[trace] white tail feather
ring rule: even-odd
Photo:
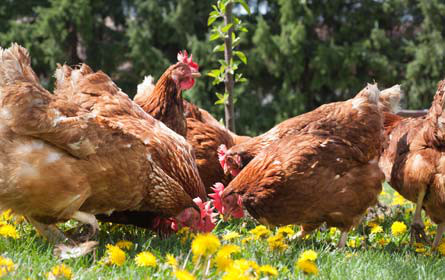
[[[384,110],[388,110],[393,113],[397,113],[400,109],[400,101],[403,96],[403,92],[398,84],[391,87],[381,91],[380,94],[379,100],[381,105],[385,106]]]
[[[370,101],[377,104],[379,99],[380,91],[377,86],[377,84],[369,84],[368,82],[366,89],[368,93],[368,97],[369,101]]]
[[[10,48],[6,49],[0,48],[0,86],[3,86],[15,84],[18,81],[25,81],[35,83],[39,82],[37,77],[33,71],[30,65],[30,58],[27,50],[21,46],[15,43],[13,43]]]
[[[146,99],[149,95],[150,96],[154,89],[155,85],[153,79],[154,78],[150,75],[146,76],[145,75],[144,81],[140,84],[137,87],[137,93],[134,98],[135,102],[138,102],[138,100],[142,101]]]

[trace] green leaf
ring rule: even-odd
[[[213,41],[218,39],[220,38],[220,34],[217,32],[215,32],[211,34],[209,38],[209,41]]]
[[[216,93],[216,95],[218,98],[218,100],[214,103],[217,104],[223,104],[227,101],[228,97],[228,94],[226,93],[223,94],[225,95],[218,93]]]
[[[221,52],[225,50],[225,46],[224,44],[220,44],[220,45],[215,46],[213,50],[213,52]]]
[[[232,26],[234,24],[231,23],[229,24],[228,24],[221,29],[221,31],[225,33],[229,31],[229,30]]]
[[[214,69],[207,73],[207,76],[214,77],[214,78],[218,77],[221,73],[219,69]]]
[[[246,12],[250,15],[251,13],[250,9],[247,3],[243,0],[237,0],[237,2],[241,4],[244,8]]]
[[[240,39],[241,38],[237,37],[232,36],[232,49],[234,49],[238,44],[239,46],[240,40]]]
[[[234,54],[245,64],[247,64],[247,58],[245,54],[243,52],[239,51],[235,51]]]
[[[246,33],[244,32],[248,32],[248,29],[245,27],[240,27],[239,29],[240,31]]]
[[[210,16],[208,19],[208,26],[212,25],[218,17],[216,16]]]
[[[219,12],[217,11],[213,11],[208,15],[212,16],[216,16],[216,17],[220,16]]]

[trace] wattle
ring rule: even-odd
[[[187,90],[193,87],[195,82],[194,79],[187,79],[189,80],[182,81],[180,84],[180,86],[182,90]]]

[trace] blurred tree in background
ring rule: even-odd
[[[437,82],[445,76],[445,3],[441,0],[390,0],[386,1],[368,0],[249,0],[252,15],[237,14],[248,26],[249,32],[242,35],[241,50],[246,53],[250,63],[239,67],[249,81],[238,86],[234,95],[239,97],[236,104],[237,128],[239,133],[257,134],[268,129],[278,122],[326,103],[351,97],[368,82],[376,81],[383,88],[400,82],[406,93],[406,108],[426,108],[430,106]],[[208,42],[207,18],[214,1],[185,0],[4,0],[0,2],[0,41],[3,48],[15,41],[28,48],[32,56],[33,67],[47,87],[52,87],[52,76],[57,63],[75,64],[85,62],[97,70],[101,69],[112,77],[125,92],[132,96],[145,75],[151,74],[157,79],[168,66],[176,61],[176,53],[183,48],[192,52],[203,73],[218,66],[212,43]],[[186,97],[219,117],[223,116],[223,107],[213,105],[216,99],[210,78],[202,76],[193,90],[184,93]]]

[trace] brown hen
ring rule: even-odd
[[[236,145],[227,150],[224,146],[220,147],[220,163],[225,172],[230,172],[234,177],[260,152],[273,143],[287,136],[295,134],[308,129],[307,128],[312,122],[322,122],[322,120],[333,118],[334,111],[344,102],[335,102],[333,103],[325,104],[312,111],[306,113],[289,119],[277,125],[265,133]],[[394,112],[398,110],[399,103],[402,93],[399,85],[381,91],[379,98],[379,108],[385,112]]]
[[[156,119],[162,122],[171,129],[182,136],[186,137],[187,126],[184,114],[184,108],[183,106],[182,91],[189,89],[195,84],[194,78],[199,77],[198,66],[192,59],[192,56],[189,57],[186,51],[178,53],[178,62],[168,68],[158,80],[154,88],[150,87],[150,80],[145,80],[143,84],[147,84],[139,87],[140,89],[133,100],[142,107],[142,109]]]
[[[16,213],[25,215],[41,234],[52,241],[59,241],[65,237],[52,224],[70,219],[90,224],[97,230],[98,224],[93,214],[110,213],[114,211],[148,211],[163,217],[191,218],[186,223],[198,224],[201,214],[191,209],[199,207],[192,201],[197,196],[205,196],[205,191],[196,168],[191,147],[184,139],[150,116],[134,103],[102,72],[92,73],[86,66],[77,72],[67,73],[62,69],[57,73],[59,89],[56,95],[52,95],[42,87],[30,66],[30,59],[26,50],[14,43],[10,49],[0,51],[1,126],[0,149],[2,160],[0,167],[0,209],[12,208]],[[102,102],[92,102],[90,96]],[[74,97],[75,91],[81,95]]]
[[[394,188],[404,197],[417,204],[411,228],[411,241],[427,241],[421,214],[422,208],[435,223],[439,224],[433,244],[434,249],[439,245],[445,228],[445,127],[445,115],[444,111],[445,101],[445,81],[440,81],[432,105],[427,114],[421,117],[403,119],[397,116],[392,115],[386,126],[388,144],[380,160],[380,165],[390,185]]]
[[[344,246],[348,231],[359,222],[366,209],[377,202],[377,197],[381,190],[384,177],[378,166],[378,162],[383,138],[383,122],[382,113],[378,106],[379,91],[375,85],[369,85],[354,98],[347,101],[330,104],[321,107],[329,110],[318,110],[319,119],[300,126],[300,132],[278,139],[258,153],[242,171],[231,182],[222,194],[222,198],[225,214],[229,216],[239,208],[238,200],[239,195],[247,211],[261,223],[271,225],[303,224],[302,236],[319,227],[323,222],[341,229],[343,233],[338,246]]]
[[[239,136],[231,132],[223,126],[206,111],[184,100],[184,106],[187,119],[187,140],[192,146],[194,150],[196,158],[196,163],[202,180],[206,188],[207,193],[211,193],[213,185],[217,182],[221,182],[226,185],[231,179],[231,175],[225,175],[218,160],[218,148],[220,145],[224,145],[229,148],[236,144],[236,142],[240,143],[251,138],[246,136]]]

